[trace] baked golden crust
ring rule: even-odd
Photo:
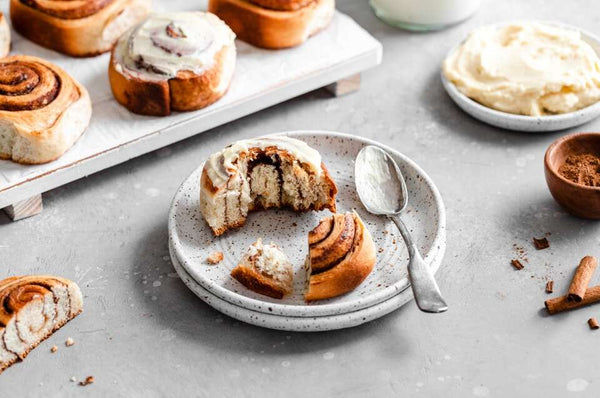
[[[149,13],[151,6],[151,0],[102,0],[80,1],[40,0],[10,0],[10,17],[15,30],[30,40],[40,45],[74,57],[85,57],[94,56],[110,50],[113,45],[121,34],[130,27],[142,19]]]
[[[122,66],[117,63],[115,55],[116,47],[112,51],[109,67],[109,79],[113,94],[118,102],[132,112],[143,115],[164,116],[170,115],[172,111],[191,111],[203,108],[219,100],[227,91],[229,85],[222,91],[216,90],[224,79],[231,79],[226,73],[231,66],[225,63],[235,62],[235,47],[231,45],[223,48],[216,54],[214,64],[201,74],[196,74],[190,71],[179,71],[175,78],[158,81],[144,80],[122,71]]]
[[[231,276],[247,288],[257,293],[278,299],[282,299],[287,292],[280,286],[276,284],[270,279],[250,268],[240,264],[231,272]]]
[[[335,4],[334,0],[315,0],[307,2],[302,1],[266,0],[256,0],[252,3],[245,0],[209,0],[208,10],[217,15],[227,23],[236,34],[239,39],[258,47],[273,49],[278,49],[296,46],[304,42],[309,37],[317,33],[328,25],[333,15]],[[276,9],[265,8],[266,4],[280,8]],[[253,3],[264,4],[262,6]]]
[[[297,10],[301,8],[306,6],[316,0],[248,0],[252,3],[264,8],[283,11],[290,11]]]
[[[352,217],[355,225],[351,247],[345,252],[343,259],[339,257],[340,238],[331,240],[326,237],[320,242],[311,244],[309,248],[311,259],[313,256],[313,250],[318,246],[321,252],[328,249],[336,254],[331,257],[332,266],[323,266],[319,269],[314,270],[311,263],[311,272],[308,289],[305,295],[306,302],[331,298],[350,292],[362,283],[372,270],[376,262],[375,245],[369,232],[356,212],[348,213],[344,216],[334,215],[331,231],[335,230],[336,225],[342,225],[342,229],[346,229],[349,235],[351,229],[347,225],[347,216]]]
[[[72,146],[88,125],[91,114],[91,102],[86,89],[59,67],[40,58],[21,55],[15,55],[0,59],[0,125],[5,133],[0,136],[0,158],[26,164],[36,164],[45,163],[56,159]]]

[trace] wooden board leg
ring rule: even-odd
[[[360,73],[340,80],[331,84],[325,88],[336,97],[348,94],[358,90],[360,86],[361,77]]]
[[[3,209],[8,216],[14,221],[16,221],[39,214],[43,209],[42,196],[40,194],[6,207]]]

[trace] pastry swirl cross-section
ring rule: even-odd
[[[91,117],[91,103],[87,90],[58,66],[37,57],[18,55],[0,59],[0,158],[26,164],[36,164],[49,162],[59,157],[72,146],[85,130]]]
[[[74,282],[62,278],[51,276],[21,276],[11,277],[0,281],[0,373],[14,363],[25,358],[31,350],[83,310],[83,301],[80,289]]]
[[[208,106],[222,97],[228,89],[233,76],[236,58],[235,35],[227,25],[213,14],[201,12],[174,12],[153,15],[126,33],[120,38],[112,52],[109,68],[109,77],[113,93],[117,101],[134,113],[161,116],[169,115],[173,111],[192,111]]]
[[[215,235],[219,236],[229,229],[243,226],[248,213],[254,210],[285,207],[297,211],[321,210],[328,209],[335,213],[335,198],[337,188],[321,158],[319,152],[302,141],[284,136],[273,136],[239,141],[210,156],[204,165],[201,178],[200,205],[203,216]]]
[[[10,0],[10,13],[13,26],[23,36],[40,45],[68,55],[79,57],[92,56],[109,51],[120,36],[131,27],[147,16],[151,8],[152,0],[73,0],[69,1],[61,0]]]

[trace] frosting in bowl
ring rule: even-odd
[[[581,38],[580,32],[557,26],[538,23],[513,23],[508,25],[483,27],[474,30],[460,46],[448,56],[443,65],[444,76],[458,88],[463,94],[488,107],[508,113],[537,116],[568,113],[586,107],[600,100],[600,59],[592,47]]]
[[[115,54],[117,61],[125,71],[135,76],[141,76],[145,79],[156,80],[163,80],[175,77],[179,71],[188,70],[198,74],[213,63],[216,55],[220,50],[234,42],[235,35],[225,23],[213,14],[201,12],[174,12],[152,15],[138,26],[132,29],[119,40]]]

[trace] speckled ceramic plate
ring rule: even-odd
[[[302,332],[315,332],[342,329],[357,326],[372,321],[388,314],[410,301],[413,297],[410,288],[376,305],[347,313],[338,315],[311,317],[295,317],[278,315],[250,310],[233,304],[216,296],[204,288],[194,280],[178,261],[170,244],[172,263],[176,271],[186,286],[203,301],[215,309],[226,315],[243,322],[262,327],[279,330]]]
[[[367,279],[353,292],[336,298],[308,304],[303,299],[306,276],[303,266],[307,252],[307,234],[328,212],[297,213],[285,210],[271,210],[251,213],[244,227],[215,238],[204,221],[199,209],[199,183],[202,166],[195,170],[182,185],[174,198],[169,218],[169,237],[177,259],[196,282],[215,296],[237,306],[262,313],[299,317],[329,316],[352,312],[378,304],[396,295],[409,287],[406,267],[408,259],[405,245],[394,225],[384,217],[370,215],[361,205],[354,187],[354,159],[364,145],[377,145],[388,151],[397,161],[406,179],[409,196],[409,206],[402,217],[413,233],[423,255],[435,272],[440,265],[445,247],[445,213],[441,197],[429,177],[413,162],[393,149],[369,140],[350,135],[330,132],[289,132],[284,134],[303,140],[320,152],[340,191],[337,197],[338,211],[357,210],[371,232],[378,250],[376,266]],[[294,265],[294,293],[281,300],[274,299],[254,293],[231,278],[230,273],[248,246],[260,236],[266,242],[273,241],[281,247]],[[223,262],[214,266],[206,264],[206,258],[215,251],[222,251],[225,257]]]
[[[494,126],[510,130],[535,133],[536,132],[545,132],[561,130],[577,126],[590,121],[600,116],[600,101],[594,104],[580,110],[564,114],[534,117],[534,116],[517,115],[495,110],[487,107],[471,99],[460,92],[454,84],[447,80],[442,71],[441,76],[442,83],[445,89],[453,101],[464,111],[477,119]],[[571,26],[553,22],[545,22],[541,21],[541,23],[556,25],[568,29],[579,31],[583,40],[590,44],[596,53],[600,55],[600,39],[594,35]],[[462,41],[447,54],[452,54],[462,43]],[[501,27],[505,23],[496,25]]]

